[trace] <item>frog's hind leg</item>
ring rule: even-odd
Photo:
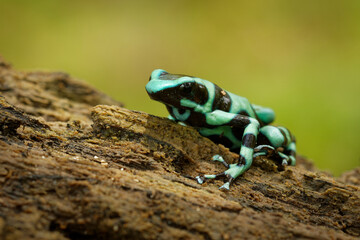
[[[252,106],[256,114],[258,119],[262,124],[263,125],[267,125],[273,122],[275,118],[275,114],[273,110],[270,108],[263,107],[258,105],[252,104]]]
[[[277,151],[273,146],[269,145],[258,145],[258,146],[254,148],[254,151],[253,158],[255,158],[259,156],[277,156],[281,158],[282,160],[281,164],[284,166],[288,165],[289,160],[290,162],[289,156],[281,152]]]
[[[273,154],[277,152],[275,148],[273,146],[269,145],[259,145],[255,147],[254,150],[253,158],[255,158],[259,156],[273,155]]]
[[[269,149],[273,150],[276,154],[282,158],[282,165],[295,165],[296,161],[296,148],[295,137],[291,134],[289,130],[284,127],[266,126],[260,128],[258,139],[258,143],[265,145],[260,145],[255,148],[256,153],[254,155],[256,156],[267,155]],[[284,148],[283,153],[275,150],[280,147]]]

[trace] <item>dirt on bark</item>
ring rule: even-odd
[[[179,125],[167,119],[123,108],[122,104],[93,88],[63,73],[16,71],[0,57],[0,239],[229,239],[356,239],[360,237],[360,167],[337,178],[316,170],[305,158],[297,157],[298,166],[282,168],[270,158],[258,156],[248,171],[236,180],[229,191],[222,191],[217,188],[224,183],[220,180],[210,181],[199,186],[192,177],[205,173],[217,173],[225,170],[222,165],[211,162],[213,154],[220,154],[229,162],[235,161],[238,155],[200,135],[193,128]]]

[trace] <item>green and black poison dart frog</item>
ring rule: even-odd
[[[275,115],[272,109],[252,104],[245,98],[234,94],[225,90],[210,82],[202,79],[190,76],[177,74],[172,74],[160,69],[153,71],[147,84],[146,89],[150,97],[165,104],[170,114],[169,118],[193,127],[197,129],[200,134],[211,139],[216,143],[220,143],[234,151],[239,150],[239,160],[234,164],[227,164],[221,156],[217,155],[213,156],[212,160],[219,161],[227,167],[227,170],[219,174],[213,175],[205,175],[197,176],[196,179],[200,185],[207,179],[214,179],[222,176],[227,178],[227,182],[219,188],[229,190],[230,185],[237,177],[245,172],[251,165],[254,157],[265,155],[269,153],[275,154],[281,161],[281,165],[295,165],[296,160],[295,158],[296,152],[295,137],[284,127],[278,127],[267,125],[274,121]]]

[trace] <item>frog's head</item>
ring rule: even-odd
[[[185,108],[187,109],[194,108],[198,105],[204,104],[208,99],[208,93],[206,87],[201,82],[205,80],[185,75],[175,74],[171,74],[165,71],[160,69],[155,69],[152,73],[146,86],[146,90],[148,93],[151,99],[161,102],[169,106],[172,106],[178,108]],[[184,106],[180,103],[184,100],[190,100],[194,106]]]

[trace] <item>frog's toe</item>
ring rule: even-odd
[[[221,190],[228,190],[226,191],[230,190],[230,182],[227,182],[220,187],[218,188]]]
[[[295,165],[296,160],[294,156],[290,156],[284,155],[283,157],[282,164],[283,166],[292,165],[292,166]]]
[[[276,151],[276,150],[273,146],[269,145],[259,145],[254,148],[254,152],[255,152],[261,151],[268,152]]]
[[[228,168],[229,166],[229,164],[225,161],[221,155],[215,155],[212,157],[212,161],[217,161],[221,162],[224,166]]]
[[[281,152],[278,152],[278,154],[282,159],[282,163],[280,163],[284,166],[287,166],[289,161],[291,161],[291,159],[285,154]]]
[[[283,159],[282,162],[282,166],[287,166],[288,165],[288,161],[285,159]]]
[[[296,163],[296,158],[293,156],[289,156],[289,157],[291,161],[291,165],[294,166]]]
[[[260,145],[254,148],[254,150],[253,158],[255,158],[261,156],[267,156],[267,155],[269,156],[275,154],[277,152],[275,148],[269,145]]]
[[[219,176],[221,175],[204,175],[202,176],[196,176],[195,178],[199,184],[203,184],[207,179],[214,179],[218,177]]]
[[[196,176],[195,178],[198,183],[199,184],[203,184],[205,182],[205,178],[202,176]]]
[[[262,151],[264,152],[257,152],[253,154],[253,158],[255,158],[261,156],[266,156],[267,155],[267,151]]]
[[[228,175],[226,175],[228,180],[226,183],[225,183],[220,187],[218,188],[221,190],[228,190],[226,191],[230,190],[230,186],[231,184],[234,180],[234,178]]]

